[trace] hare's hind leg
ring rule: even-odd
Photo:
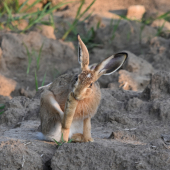
[[[84,142],[84,138],[83,134],[79,133],[75,133],[77,134],[73,134],[71,138],[73,142]]]
[[[53,93],[48,90],[46,90],[42,93],[41,98],[40,114],[41,122],[41,130],[44,136],[45,137],[40,140],[49,140],[53,141],[53,139],[59,141],[61,137],[62,121],[64,114],[54,96]]]
[[[93,142],[94,141],[92,137],[91,136],[91,118],[90,117],[85,119],[84,118],[83,127],[83,134],[79,133],[76,133],[71,136],[73,137],[71,137],[74,142]]]
[[[84,137],[84,142],[93,142],[94,141],[92,137],[91,136],[91,117],[84,119],[83,133]]]

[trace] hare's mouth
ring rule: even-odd
[[[72,94],[75,100],[79,101],[81,100],[77,99],[73,91]]]

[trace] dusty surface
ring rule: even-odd
[[[165,27],[164,32],[157,36],[158,31],[157,29],[163,21],[157,21],[144,27],[140,22],[123,20],[119,20],[118,14],[122,14],[126,15],[128,7],[132,5],[144,5],[146,10],[144,17],[157,16],[168,11],[170,6],[170,2],[165,0],[161,1],[156,0],[148,1],[135,1],[131,0],[125,1],[108,0],[107,3],[100,0],[97,0],[89,12],[94,11],[92,16],[85,22],[80,22],[75,33],[71,33],[67,40],[71,40],[71,42],[61,40],[62,35],[68,28],[68,22],[72,21],[76,13],[79,3],[77,2],[68,5],[55,13],[54,18],[56,29],[48,26],[38,25],[33,28],[24,34],[20,34],[7,31],[0,31],[0,103],[5,103],[5,111],[0,117],[0,170],[13,170],[23,169],[27,170],[42,169],[48,170],[53,169],[91,169],[140,170],[144,169],[151,170],[165,170],[170,169],[170,123],[170,56],[169,22],[167,21]],[[75,143],[65,144],[59,147],[55,143],[51,142],[38,141],[36,135],[39,130],[40,121],[39,119],[40,95],[41,91],[36,93],[35,86],[35,69],[37,68],[36,59],[42,46],[40,66],[37,72],[38,82],[40,87],[46,72],[45,84],[48,84],[60,75],[66,72],[76,72],[79,68],[77,60],[77,42],[75,37],[78,31],[88,47],[90,54],[90,63],[96,63],[120,51],[126,51],[129,56],[128,60],[124,66],[119,71],[112,75],[108,76],[104,76],[99,79],[100,86],[102,87],[102,99],[97,113],[92,120],[92,135],[94,139],[94,143]],[[28,59],[28,50],[31,55],[32,60],[29,73],[27,75]],[[92,26],[95,31],[91,41],[86,41]],[[83,8],[84,10],[91,1],[87,0]],[[99,29],[96,25],[100,22]],[[54,0],[53,3],[60,2]],[[91,43],[96,44],[94,47]],[[38,8],[42,8],[42,4]]]

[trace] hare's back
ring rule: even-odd
[[[49,90],[54,94],[56,100],[59,104],[62,110],[64,110],[65,103],[67,99],[68,94],[71,92],[74,81],[74,74],[71,73],[67,74],[69,73],[62,75],[54,80],[54,81],[50,86]]]

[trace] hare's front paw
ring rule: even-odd
[[[68,142],[68,140],[70,129],[66,129],[62,128],[62,134],[63,136],[62,137],[64,141]]]

